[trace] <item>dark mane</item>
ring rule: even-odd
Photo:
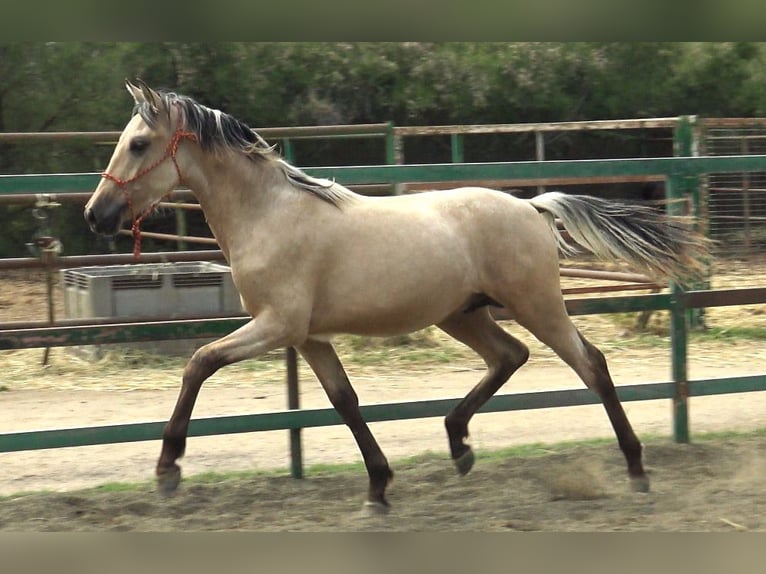
[[[354,196],[352,192],[332,181],[312,177],[283,160],[275,150],[275,146],[271,146],[245,123],[226,113],[200,104],[189,97],[170,92],[158,92],[162,100],[164,109],[169,111],[174,105],[181,111],[185,129],[195,134],[201,147],[206,151],[233,150],[243,154],[254,161],[269,160],[282,171],[287,179],[294,187],[311,193],[335,206]],[[134,107],[133,114],[138,114],[152,129],[157,125],[158,115],[156,111],[149,103],[144,101]]]

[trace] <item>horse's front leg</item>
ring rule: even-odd
[[[386,513],[389,506],[385,494],[386,488],[393,476],[387,460],[360,413],[358,398],[331,344],[317,340],[308,339],[297,348],[316,374],[330,401],[351,431],[360,449],[369,477],[368,495],[365,507],[370,513]]]
[[[295,345],[303,340],[298,330],[290,327],[276,317],[275,313],[262,313],[245,325],[225,337],[203,346],[196,351],[184,369],[181,389],[172,416],[164,428],[162,449],[156,468],[158,487],[161,492],[167,494],[175,490],[180,481],[181,472],[176,460],[184,455],[189,424],[195,402],[203,382],[223,366],[258,356],[273,349]]]

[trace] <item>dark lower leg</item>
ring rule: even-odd
[[[513,364],[504,361],[496,364],[489,368],[489,372],[445,418],[445,425],[447,432],[451,456],[455,463],[460,474],[466,474],[471,470],[473,463],[473,454],[471,448],[465,441],[469,436],[468,423],[479,408],[490,399],[518,368],[520,364]]]
[[[369,478],[368,503],[388,507],[386,496],[386,488],[393,476],[387,460],[374,437],[362,417],[359,409],[358,398],[331,344],[319,341],[310,340],[302,344],[298,349],[314,371],[323,387],[331,403],[351,431],[363,457]]]
[[[389,506],[386,496],[386,488],[393,478],[393,473],[390,468],[387,460],[368,427],[357,410],[355,414],[347,410],[342,411],[336,407],[347,425],[351,430],[362,454],[369,479],[368,495],[367,501],[374,504],[379,504],[385,507]]]
[[[216,369],[202,361],[196,354],[186,366],[183,377],[182,388],[176,403],[172,416],[164,427],[162,449],[156,468],[156,473],[159,487],[166,492],[174,490],[180,481],[180,468],[175,461],[184,455],[189,423],[194,406],[202,384]]]
[[[458,314],[438,326],[447,333],[475,350],[487,362],[488,370],[486,375],[446,417],[445,422],[451,455],[460,474],[465,474],[471,470],[474,460],[472,449],[465,441],[469,437],[468,426],[469,422],[478,409],[488,401],[510,377],[528,359],[528,350],[525,345],[508,334],[494,322],[485,310],[479,310],[470,314]]]
[[[595,378],[593,389],[600,397],[616,435],[620,447],[625,457],[629,476],[637,480],[636,487],[642,489],[648,489],[648,483],[642,461],[642,446],[629,421],[619,400],[604,357],[600,351],[581,336],[583,342],[586,348],[593,367]]]
[[[195,403],[201,387],[205,380],[223,366],[256,356],[273,349],[291,345],[296,332],[295,327],[291,328],[284,322],[286,318],[277,314],[268,309],[252,320],[223,338],[203,346],[194,353],[184,370],[181,390],[172,415],[164,429],[162,450],[156,468],[156,472],[160,489],[164,491],[172,491],[180,480],[180,469],[175,461],[184,454],[189,423]]]

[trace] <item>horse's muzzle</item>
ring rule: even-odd
[[[91,230],[97,234],[111,236],[117,233],[122,223],[122,204],[111,205],[109,209],[103,210],[99,213],[95,208],[86,206],[84,213],[84,217]]]
[[[97,223],[97,219],[94,211],[90,207],[86,207],[84,211],[84,217],[89,226],[92,231],[96,232]]]

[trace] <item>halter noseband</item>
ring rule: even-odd
[[[180,185],[184,180],[176,158],[179,145],[182,139],[188,139],[191,141],[197,141],[197,137],[194,133],[178,129],[173,135],[163,155],[158,160],[129,179],[122,179],[103,171],[100,176],[113,182],[122,189],[125,194],[132,221],[131,230],[134,241],[133,257],[136,258],[140,255],[141,249],[141,237],[140,226],[144,218],[148,216],[162,200],[162,198],[148,207],[143,213],[136,217],[133,208],[132,199],[127,186],[144,176],[155,169],[169,158],[172,160],[177,172]]]

